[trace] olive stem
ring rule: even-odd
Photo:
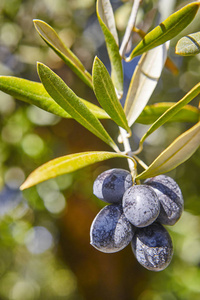
[[[138,149],[133,152],[132,151],[132,155],[137,155],[142,152],[143,148],[143,143],[140,142]]]
[[[120,132],[122,141],[124,146],[124,151],[127,155],[133,157],[128,153],[132,153],[131,147],[130,145],[129,138],[128,140],[129,135],[126,130],[121,127],[119,127]],[[136,175],[136,161],[135,164],[132,160],[128,159],[128,162],[129,168],[134,178]]]
[[[142,166],[145,170],[149,168],[148,167],[140,158],[135,155],[132,155],[133,158]]]

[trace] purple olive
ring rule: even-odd
[[[146,184],[153,188],[157,195],[160,203],[160,213],[158,217],[157,221],[165,225],[174,225],[179,219],[182,213],[184,204],[183,197],[180,189],[178,185],[173,179],[168,176],[164,175],[160,175],[147,179],[144,183]]]
[[[160,211],[160,206],[158,198],[154,190],[150,187],[146,185],[135,185],[131,187],[124,193],[122,205],[123,205],[123,210],[126,217],[134,226],[139,227],[144,227],[149,225],[155,221]]]
[[[144,228],[137,228],[135,234],[131,243],[132,249],[138,262],[144,267],[149,270],[156,271],[160,271],[166,268],[169,264],[172,258],[173,250],[172,241],[169,234],[165,228],[161,224],[157,223],[154,223]]]
[[[108,205],[103,208],[97,215],[93,221],[90,230],[90,244],[100,251],[107,253],[113,253],[121,250],[127,246],[131,241],[133,237],[135,229],[126,218],[124,215],[121,205],[111,204],[113,205]]]
[[[122,169],[110,169],[100,174],[95,181],[93,187],[93,192],[95,196],[104,201],[110,203],[114,203],[118,204],[121,202],[124,192],[133,185],[131,173],[127,171]]]

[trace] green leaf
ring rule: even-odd
[[[42,38],[47,44],[47,45],[51,47],[58,56],[73,70],[75,74],[81,78],[91,89],[92,87],[92,79],[91,75],[85,68],[81,62],[74,54],[62,41],[57,34],[53,28],[43,21],[39,20],[34,20],[34,24],[37,31]]]
[[[31,81],[24,79],[19,78],[10,76],[0,76],[0,90],[12,96],[17,99],[25,102],[31,104],[35,105],[44,110],[64,118],[70,118],[72,117],[50,97],[41,83]],[[83,99],[79,98],[96,117],[100,119],[108,119],[109,117],[105,111],[97,106]]]
[[[142,55],[136,67],[132,77],[126,99],[124,108],[127,118],[130,128],[141,113],[149,100],[156,86],[159,79],[167,57],[167,53],[168,45],[164,44],[151,50],[146,53]]]
[[[177,35],[192,21],[196,14],[198,10],[200,3],[200,1],[196,1],[189,4],[185,6],[181,9],[171,15],[158,26],[156,27],[151,31],[147,34],[145,36],[141,42],[136,46],[127,60],[129,61],[131,60],[136,56],[140,55],[149,50],[164,43],[169,40],[173,38]]]
[[[111,64],[111,77],[116,88],[120,96],[123,94],[123,74],[121,57],[119,53],[118,39],[116,30],[115,26],[115,22],[111,5],[109,0],[97,0],[96,8],[97,14],[98,19],[104,35],[109,56]]]
[[[94,61],[93,68],[92,77],[93,75],[93,85],[95,94],[100,104],[103,108],[118,125],[123,128],[128,132],[131,133],[131,131],[128,125],[124,111],[118,98],[117,97],[112,81],[108,72],[106,68],[102,62],[96,57]]]
[[[190,34],[180,39],[176,45],[175,52],[176,54],[184,56],[190,56],[195,55],[199,53],[200,53],[200,32],[195,32],[197,33]]]
[[[77,170],[92,164],[112,158],[120,157],[123,158],[127,158],[132,159],[125,155],[118,153],[109,152],[95,151],[85,152],[67,155],[52,160],[44,164],[31,173],[26,180],[19,189],[23,190],[44,181],[57,176],[68,173],[73,172]]]
[[[197,150],[200,144],[200,122],[199,122],[181,135],[157,157],[147,169],[136,177],[136,179],[144,179],[159,175],[170,171],[174,169],[179,165],[184,162],[191,157],[193,153]]]
[[[175,104],[177,104],[174,102],[161,102],[163,103],[158,103],[146,106],[136,121],[137,123],[146,124],[151,124],[157,120],[164,112]],[[198,121],[200,117],[200,111],[199,109],[195,107],[190,105],[186,105],[178,112],[166,122],[189,122],[194,123],[198,122]]]
[[[199,83],[193,87],[183,98],[172,106],[159,117],[152,125],[140,140],[140,145],[143,144],[144,140],[152,133],[158,128],[164,124],[165,123],[178,112],[187,104],[197,96],[200,92],[200,83]]]
[[[76,95],[64,82],[64,81],[49,68],[43,64],[38,63],[38,73],[43,84],[46,90],[52,98],[78,122],[106,143],[112,147],[115,151],[119,151],[117,146],[99,121],[92,113],[87,107]]]
[[[115,21],[113,10],[111,5],[110,0],[100,0],[98,4],[98,13],[102,21],[106,25],[110,32],[113,36],[117,45],[119,45],[118,35],[117,33]]]

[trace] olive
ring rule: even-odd
[[[131,241],[133,237],[135,229],[126,218],[123,212],[121,205],[112,204],[106,206],[102,209],[100,211],[94,219],[90,229],[90,244],[100,251],[107,253],[113,253],[119,251],[127,246]]]
[[[169,234],[165,228],[160,224],[155,222],[149,226],[142,228],[137,228],[131,243],[132,249],[138,262],[144,267],[149,270],[156,271],[160,271],[166,268],[169,264],[172,258],[173,252],[172,240]]]
[[[174,225],[179,219],[182,213],[184,204],[183,197],[180,189],[178,185],[173,179],[168,176],[164,175],[159,175],[154,177],[147,179],[144,183],[148,185],[153,188],[157,195],[160,203],[160,213],[158,217],[157,221],[165,225]]]
[[[111,169],[104,172],[99,175],[95,181],[93,187],[93,192],[95,196],[104,201],[110,203],[120,203],[122,199],[124,193],[128,188],[132,186],[133,183],[131,174],[127,170],[114,168],[116,169]]]
[[[131,187],[124,193],[122,204],[124,213],[127,218],[134,226],[139,227],[144,227],[149,225],[155,221],[160,211],[160,206],[159,201],[157,195],[154,190],[150,187],[146,185],[135,185]]]

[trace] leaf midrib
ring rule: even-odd
[[[62,161],[54,164],[55,165],[45,167],[44,171],[51,171],[53,168],[62,166],[64,164],[68,163],[70,164],[73,160],[77,160],[79,158],[85,158],[89,156],[91,157],[91,156],[93,157],[99,154],[98,152],[96,153],[91,154],[90,152],[85,152],[84,154],[80,154],[74,155],[76,154],[72,154],[70,155],[74,157],[69,158],[69,156],[64,156]],[[123,155],[115,153],[101,152],[101,154],[104,154],[110,156],[112,153],[112,156],[119,156],[123,157]],[[51,161],[49,161],[49,163],[50,165],[53,160]],[[61,158],[58,158],[55,160],[59,160]],[[65,160],[67,157],[67,163]],[[39,169],[37,169],[35,170],[39,171]],[[40,172],[43,173],[43,171]],[[74,170],[76,170],[75,168]],[[42,169],[42,166],[41,167]]]
[[[182,148],[183,148],[190,143],[190,141],[199,133],[198,131],[193,135],[192,136],[182,147],[181,147],[175,152],[167,159],[161,164],[156,168],[153,168],[154,171],[158,170],[172,158],[174,157],[172,156],[175,156],[178,152],[182,150]],[[165,153],[166,150],[167,152],[167,149],[163,152],[163,156]],[[156,164],[156,161],[155,162]]]
[[[107,88],[103,78],[101,68],[98,67],[101,76],[104,89],[105,92],[106,90],[106,94],[108,98],[112,104],[112,107],[110,107],[111,111],[113,107],[114,109],[114,110],[118,117],[122,123],[122,124],[127,125],[124,127],[127,127],[128,124],[125,123],[122,116],[121,117],[121,112],[118,112],[115,106],[115,101],[113,101],[111,96],[110,95],[107,91]],[[116,93],[115,92],[112,88],[111,86],[112,92],[112,93]],[[116,100],[118,101],[117,97],[116,95]],[[119,106],[117,103],[116,105],[119,107]],[[123,108],[122,109],[123,111]]]
[[[178,25],[182,22],[182,20],[186,18],[189,14],[192,14],[190,13],[194,11],[192,11],[190,11],[181,18],[180,18],[178,22],[173,25],[170,30],[160,35],[156,40],[156,42],[158,42],[168,34]],[[150,47],[153,43],[154,45],[155,40],[154,40],[149,43],[147,44],[149,45],[144,46],[142,50],[144,53],[145,51],[145,49]],[[160,24],[154,29],[152,30],[156,30],[156,28],[158,28],[165,22],[163,22]],[[141,43],[145,40],[145,36],[144,38],[141,42]],[[147,35],[151,33],[150,31]],[[138,51],[142,51],[141,50],[142,49],[138,50]],[[195,7],[192,9],[195,10],[193,9],[197,7]],[[133,55],[135,54],[134,52]],[[136,52],[137,54],[137,51]]]
[[[70,107],[71,109],[75,110],[78,115],[79,115],[81,119],[85,120],[86,124],[88,124],[88,127],[92,127],[95,133],[96,131],[97,135],[97,136],[101,136],[104,141],[106,141],[106,137],[99,132],[92,124],[87,121],[87,119],[86,119],[70,104],[60,92],[57,88],[55,84],[48,78],[48,75],[46,78],[51,84],[53,83],[53,86],[56,91],[61,97]],[[79,105],[81,104],[88,113],[99,126],[104,132],[104,129],[100,122],[98,120],[87,108],[85,104],[79,102],[78,98],[77,97],[77,101]],[[112,140],[113,139],[109,138],[108,139],[112,144],[113,146]],[[107,136],[106,130],[105,133]]]

